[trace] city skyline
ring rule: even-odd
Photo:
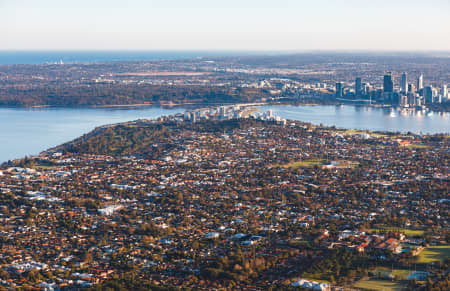
[[[269,51],[348,50],[378,51],[450,51],[450,42],[443,36],[450,35],[450,20],[446,16],[450,3],[443,0],[425,2],[419,1],[353,1],[333,1],[329,0],[311,1],[247,1],[243,3],[234,0],[223,3],[212,1],[197,0],[186,3],[178,0],[164,1],[143,1],[137,0],[125,3],[118,1],[97,1],[91,4],[84,0],[71,3],[49,0],[36,2],[1,0],[0,5],[0,37],[4,40],[0,46],[0,50],[204,50]]]

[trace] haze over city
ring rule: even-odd
[[[385,51],[450,50],[450,20],[449,16],[450,2],[446,0],[421,1],[417,0],[400,0],[396,1],[382,0],[371,1],[367,0],[318,0],[314,1],[282,0],[278,1],[258,0],[237,1],[177,0],[154,1],[132,0],[128,1],[102,0],[59,1],[55,0],[29,1],[25,0],[0,0],[0,50],[203,50],[278,51],[329,50],[381,50]]]

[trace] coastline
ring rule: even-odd
[[[324,116],[324,120],[316,119],[308,119],[303,113],[296,116],[285,117],[286,119],[299,121],[318,126],[322,123],[326,127],[344,130],[351,130],[371,132],[382,132],[387,133],[391,132],[400,133],[405,133],[410,132],[419,135],[429,135],[442,134],[446,135],[450,134],[450,130],[444,129],[441,131],[427,131],[427,129],[411,129],[411,130],[403,128],[397,129],[386,127],[386,129],[374,129],[366,126],[362,126],[355,123],[353,126],[349,125],[344,125],[337,123],[334,125],[326,122],[326,113]],[[14,160],[27,155],[32,156],[64,143],[70,142],[70,141],[90,132],[93,128],[99,128],[125,122],[146,118],[140,113],[141,117],[132,117],[136,115],[127,113],[126,116],[131,115],[127,121],[117,122],[106,120],[105,118],[104,123],[95,125],[90,128],[88,127],[82,132],[78,132],[72,136],[69,136],[66,141],[59,139],[56,143],[50,142],[52,138],[57,139],[56,137],[61,135],[48,134],[47,138],[49,141],[42,146],[29,147],[16,155],[4,159],[5,162],[9,159]],[[284,102],[268,102],[264,103],[249,103],[233,104],[235,105],[246,106],[250,108],[247,113],[251,114],[255,108],[250,107],[266,106],[278,106],[283,107],[285,106],[292,107],[292,109],[304,107],[319,107],[319,109],[314,109],[316,116],[320,117],[322,112],[334,112],[334,107],[368,107],[364,105],[350,104],[338,104],[328,105],[311,103],[299,104],[295,104]],[[180,107],[184,105],[188,108],[179,108],[177,115],[178,114],[183,114],[184,110],[194,110],[202,108],[210,108],[220,106],[225,104],[214,105],[210,104],[201,105],[199,104],[193,108],[189,108],[184,104],[179,104]],[[134,103],[134,107],[143,109],[144,110],[152,110],[151,108],[167,110],[169,106],[153,105],[146,104],[142,106],[137,106]],[[402,115],[411,110],[402,110],[388,117],[388,119],[397,118],[396,116]],[[426,115],[430,116],[434,115],[430,112],[426,113],[419,111],[419,119]],[[9,139],[8,140],[4,139],[4,144],[13,144],[19,142]],[[122,108],[126,111],[129,111],[126,109],[132,107],[129,105],[124,107],[109,107],[112,108]],[[99,110],[106,107],[82,107],[87,110],[90,108],[93,109],[97,108]],[[22,112],[21,114],[19,109],[17,114],[27,116],[32,113]],[[383,107],[377,106],[371,106],[376,109],[380,110],[384,110]],[[175,113],[165,113],[163,112],[161,116],[167,116]],[[76,115],[76,119],[80,115],[76,112],[71,114]],[[71,108],[60,107],[61,111],[62,110]],[[8,151],[8,147],[6,145],[3,150]],[[171,108],[178,108],[173,104],[172,104]],[[47,133],[43,132],[39,136],[45,135]],[[325,111],[321,110],[320,107],[324,107]],[[92,116],[91,112],[86,116]],[[94,112],[94,116],[98,116]],[[107,117],[109,113],[105,113]],[[446,115],[442,118],[447,118]],[[6,135],[9,133],[6,130]],[[33,138],[32,133],[30,138]],[[33,151],[35,153],[30,155]]]
[[[125,104],[117,104],[95,105],[84,105],[68,106],[50,105],[44,104],[40,105],[20,106],[0,106],[0,109],[4,108],[21,109],[47,109],[45,108],[78,109],[103,108],[142,108],[146,107],[169,108],[173,108],[187,106],[194,106],[200,108],[205,107],[216,106],[239,105],[253,104],[268,105],[302,106],[349,106],[360,107],[383,108],[391,108],[411,111],[418,110],[423,110],[438,113],[450,113],[450,111],[444,110],[438,110],[435,108],[428,108],[423,109],[404,107],[406,108],[388,104],[372,104],[348,102],[311,102],[305,103],[293,101],[270,101],[268,102],[263,102],[241,103],[234,102],[228,103],[223,102],[213,103],[182,102],[176,102],[141,103]]]
[[[200,108],[205,107],[227,105],[245,105],[249,104],[268,105],[276,105],[284,103],[276,102],[271,103],[267,102],[241,103],[234,103],[236,102],[228,103],[221,102],[217,103],[208,103],[186,102],[181,102],[177,103],[171,102],[165,103],[146,103],[124,104],[98,105],[86,105],[70,106],[48,105],[42,105],[20,106],[1,106],[0,104],[0,109],[4,108],[17,109],[29,109],[50,108],[73,109],[79,109],[102,108],[121,108],[144,107],[171,108],[185,106],[197,106]],[[324,105],[322,104],[306,104],[309,105]],[[305,104],[299,104],[302,105],[307,105]]]

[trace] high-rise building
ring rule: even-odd
[[[418,91],[422,90],[424,86],[423,85],[423,74],[420,74],[417,80],[417,89]]]
[[[399,96],[399,105],[404,107],[408,106],[408,99],[407,95],[403,94]]]
[[[361,96],[362,90],[362,86],[361,77],[360,79],[359,77],[355,79],[355,95],[357,96]]]
[[[363,83],[362,86],[362,94],[363,96],[367,96],[369,94],[370,90],[370,83]]]
[[[408,92],[415,93],[416,92],[416,88],[414,84],[408,84]]]
[[[393,91],[393,83],[392,76],[391,72],[387,72],[384,76],[383,83],[383,91],[386,93],[392,93]]]
[[[423,88],[423,95],[425,103],[425,104],[429,104],[433,103],[433,88],[431,86],[427,86]]]
[[[403,72],[401,80],[401,89],[402,93],[407,94],[408,92],[408,87],[407,76],[406,72]]]
[[[336,97],[343,97],[343,83],[341,82],[337,82],[336,85]]]
[[[448,92],[447,85],[445,84],[443,84],[441,88],[441,94],[444,99],[448,98]]]
[[[423,100],[421,96],[417,94],[416,95],[416,103],[415,101],[416,106],[420,106],[419,107],[423,105],[422,99]]]
[[[416,97],[414,93],[409,92],[407,95],[408,101],[408,105],[411,107],[416,105]]]
[[[225,117],[225,106],[221,106],[219,109],[219,115],[221,118]]]

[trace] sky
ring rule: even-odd
[[[0,0],[0,50],[213,50],[266,51],[344,50],[421,51],[450,51],[450,0],[262,0]]]

